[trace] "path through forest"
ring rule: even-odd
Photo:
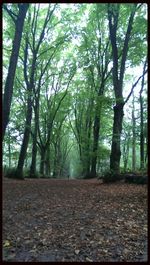
[[[8,261],[71,261],[147,261],[147,185],[141,185],[117,183],[113,184],[102,184],[97,180],[61,180],[37,179],[15,180],[5,179],[3,182],[3,260]]]

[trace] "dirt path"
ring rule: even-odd
[[[7,180],[3,180],[3,260],[8,261],[71,261],[137,261],[147,261],[147,189],[146,185],[123,184],[119,183],[115,184],[100,184],[98,180],[51,180],[41,179],[39,180],[27,180],[23,181]]]

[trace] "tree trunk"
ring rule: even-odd
[[[144,124],[143,109],[144,105],[143,107],[143,99],[142,94],[144,87],[144,75],[143,75],[142,80],[140,94],[140,130],[141,128],[140,135],[140,169],[143,170],[144,168],[144,142],[145,138],[144,129]],[[143,69],[143,74],[144,72],[146,68],[147,62],[147,58],[146,58]]]
[[[9,168],[11,168],[11,150],[10,137],[10,131],[8,128],[8,146],[9,160]]]
[[[46,150],[47,149],[43,148],[41,150],[41,155],[40,168],[40,173],[43,178],[45,174],[45,162],[46,154]]]
[[[98,114],[101,115],[98,113],[96,113],[94,124],[93,133],[94,138],[93,142],[94,140],[93,145],[93,156],[91,166],[91,175],[94,179],[97,175],[96,168],[97,163],[97,159],[98,145],[99,137],[100,121],[100,116],[99,118]]]
[[[123,111],[124,101],[122,93],[123,88],[123,84],[125,69],[129,45],[132,29],[132,27],[136,10],[136,6],[135,4],[130,13],[124,40],[123,45],[121,56],[121,61],[118,60],[120,51],[118,48],[118,38],[117,34],[119,18],[120,13],[119,8],[120,10],[120,5],[118,4],[110,4],[109,2],[108,7],[108,14],[109,30],[111,43],[112,47],[113,67],[113,83],[116,101],[116,105],[114,108],[114,114],[113,133],[111,150],[110,161],[110,169],[115,173],[119,173],[120,169],[120,161],[121,155],[120,144],[122,127],[123,115]]]
[[[141,111],[140,116],[141,114],[141,119],[140,130],[141,128],[140,135],[140,167],[142,171],[144,168],[144,133],[143,118],[143,99],[141,94],[140,99],[140,107]]]
[[[46,176],[50,177],[50,146],[48,146],[46,156],[46,161],[45,166],[46,168],[45,167],[46,175]]]
[[[25,129],[24,133],[23,140],[21,148],[18,162],[17,171],[18,173],[19,171],[20,177],[21,179],[23,176],[23,169],[24,163],[26,156],[27,149],[30,136],[31,125],[32,113],[32,103],[31,96],[29,93],[28,97],[27,112],[25,125]]]
[[[39,96],[36,100],[35,111],[35,125],[33,137],[32,155],[32,159],[30,169],[30,175],[31,177],[35,177],[36,175],[36,165],[37,149],[37,136],[38,132],[39,120]]]
[[[136,122],[134,112],[134,93],[133,95],[133,103],[132,118],[132,170],[135,171],[136,169],[136,134],[135,130],[136,126]]]
[[[2,139],[4,139],[6,127],[7,127],[9,120],[10,111],[12,98],[13,94],[13,88],[15,75],[18,58],[20,46],[22,35],[23,30],[24,22],[29,5],[28,3],[24,4],[20,4],[19,12],[15,24],[15,34],[13,44],[12,51],[9,64],[8,73],[6,80],[6,82],[4,92],[3,102],[2,115],[3,119],[2,128]]]
[[[124,168],[124,172],[128,171],[127,170],[128,161],[129,153],[129,146],[130,148],[129,141],[129,137],[131,136],[127,135],[127,141],[128,142],[124,143],[123,150],[123,156]]]
[[[114,107],[114,118],[113,129],[112,144],[111,148],[110,163],[110,170],[111,170],[116,173],[120,173],[120,161],[121,155],[120,142],[122,127],[123,115],[123,104],[119,104]]]

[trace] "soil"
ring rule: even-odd
[[[33,179],[17,180],[3,179],[3,261],[39,262],[66,261],[92,262],[119,261],[132,262],[143,261],[147,261],[147,185],[141,185],[122,183],[103,184],[98,180],[87,180]]]

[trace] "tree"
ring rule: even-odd
[[[129,123],[125,123],[124,121],[123,127],[123,131],[122,138],[123,136],[122,145],[122,152],[124,167],[124,172],[126,172],[128,167],[129,157],[130,143],[131,139],[130,141],[131,137],[131,125]]]
[[[37,28],[37,22],[39,11],[40,6],[36,7],[36,4],[34,7],[34,14],[32,22],[30,22],[30,13],[29,16],[29,21],[32,25],[31,29],[32,39],[33,41],[31,46],[29,38],[29,34],[27,31],[25,40],[24,59],[22,59],[22,60],[24,64],[24,77],[26,84],[28,93],[26,117],[24,135],[23,140],[21,148],[17,167],[17,174],[21,176],[19,177],[22,178],[23,176],[23,168],[27,150],[30,135],[31,131],[32,109],[33,105],[33,91],[35,88],[35,73],[38,61],[38,55],[40,47],[44,38],[46,27],[48,23],[51,19],[51,17],[55,9],[55,4],[51,11],[51,5],[49,5],[45,19],[41,30],[40,33],[37,38],[36,34]],[[29,47],[31,47],[32,57],[32,61],[30,71],[30,77],[28,77],[28,67],[27,65],[29,58],[28,59],[29,54],[29,50],[28,52]]]
[[[18,14],[14,13],[11,8],[10,8],[5,4],[4,3],[4,8],[12,19],[13,22],[15,26],[15,33],[14,37],[12,50],[10,58],[8,72],[6,80],[3,98],[3,103],[2,116],[3,120],[2,129],[2,139],[3,139],[5,135],[5,131],[9,121],[10,111],[13,93],[14,80],[15,76],[16,69],[19,53],[20,46],[22,35],[24,23],[27,11],[29,7],[29,3],[23,4],[18,4]]]
[[[119,173],[120,167],[120,160],[121,156],[120,143],[122,128],[123,114],[123,108],[126,102],[127,102],[133,91],[131,88],[131,92],[125,101],[123,97],[123,83],[125,71],[125,66],[126,64],[130,41],[134,19],[136,12],[141,5],[135,4],[130,4],[130,10],[128,20],[127,29],[124,36],[123,43],[121,51],[118,45],[118,38],[117,36],[120,11],[121,7],[120,4],[108,4],[108,13],[109,31],[112,49],[113,63],[113,86],[115,94],[116,104],[114,107],[114,116],[113,131],[111,151],[110,160],[110,168],[114,173]]]
[[[144,123],[143,106],[144,108],[143,103],[143,99],[142,95],[144,87],[144,75],[143,75],[141,83],[140,98],[140,169],[143,170],[144,168]],[[147,60],[146,60],[144,64],[143,71],[144,74],[146,68]]]
[[[135,104],[134,97],[134,93],[133,93],[132,108],[132,168],[133,172],[135,171],[136,167],[136,125],[135,110]]]

